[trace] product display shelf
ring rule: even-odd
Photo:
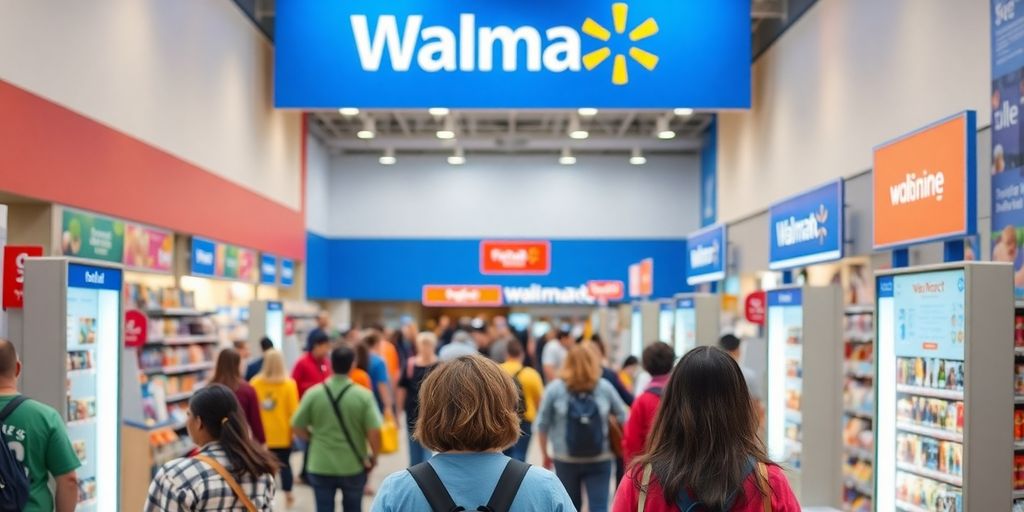
[[[1015,376],[1014,395],[1014,467],[1013,477],[1014,491],[1013,496],[1015,509],[1019,508],[1024,509],[1024,302],[1016,300],[1015,307],[1014,338]]]
[[[847,305],[844,310],[843,338],[844,342],[844,375],[843,398],[844,402],[843,419],[843,447],[846,458],[844,462],[844,481],[843,508],[851,511],[871,510],[873,495],[873,467],[874,379],[875,375],[874,360],[874,307],[870,305]]]
[[[120,428],[125,447],[130,449],[131,456],[121,457],[121,471],[125,479],[121,488],[121,498],[124,510],[142,510],[146,502],[148,485],[153,476],[160,466],[174,459],[187,456],[196,447],[183,431],[184,423],[179,429],[174,426],[161,426],[153,427],[127,422]]]

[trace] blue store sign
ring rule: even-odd
[[[272,285],[277,282],[277,258],[271,255],[262,254],[260,260],[260,283]]]
[[[289,259],[281,259],[281,286],[290,287],[294,284],[294,261]]]
[[[781,306],[785,307],[792,306],[802,306],[802,289],[796,288],[797,289],[779,290],[771,290],[767,292],[767,302],[769,307],[776,306]]]
[[[467,108],[564,108],[587,107],[628,108],[748,108],[750,104],[750,0],[634,0],[627,2],[583,0],[496,0],[484,2],[468,0],[278,0],[276,6],[275,51],[275,106],[282,108],[417,108],[440,107]]]
[[[196,275],[214,276],[216,269],[216,243],[212,241],[197,237],[192,237],[191,265],[191,274]]]
[[[844,196],[842,179],[775,204],[769,209],[770,238],[769,267],[774,270],[779,270],[841,259],[843,255]]]
[[[703,229],[688,236],[687,242],[686,276],[687,284],[692,285],[723,280],[725,276],[727,244],[726,229],[724,225],[719,224]]]

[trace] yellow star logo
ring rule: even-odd
[[[658,34],[659,28],[654,18],[649,18],[632,29],[628,35],[630,41],[637,42]],[[612,73],[612,83],[619,86],[628,84],[629,80],[626,57],[622,54],[617,54],[614,59]],[[636,47],[630,47],[629,56],[636,62],[648,70],[653,72],[659,61],[659,57],[651,53]],[[628,5],[622,2],[613,4],[612,11],[615,33],[620,35],[626,33],[628,13]],[[584,33],[601,41],[606,42],[611,39],[612,33],[598,22],[588,17],[583,24],[582,29]],[[605,46],[583,56],[583,64],[588,71],[593,70],[610,57],[612,53],[609,47]]]

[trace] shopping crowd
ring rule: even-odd
[[[580,511],[603,512],[701,510],[742,511],[800,511],[781,468],[768,460],[759,434],[762,415],[755,377],[737,363],[739,339],[726,335],[718,348],[699,347],[678,360],[672,346],[658,341],[613,369],[600,336],[575,335],[568,326],[536,334],[511,328],[505,318],[451,320],[443,316],[433,329],[420,332],[412,322],[393,332],[380,327],[334,331],[325,313],[308,337],[305,352],[290,370],[269,339],[262,342],[260,354],[250,354],[245,343],[220,351],[212,378],[190,398],[186,429],[198,448],[191,456],[170,461],[155,472],[145,511],[271,511],[276,493],[283,492],[288,509],[294,504],[293,486],[302,483],[312,487],[317,512],[336,511],[339,492],[343,512],[361,511],[364,495],[374,494],[372,512],[477,510],[504,511]],[[27,439],[21,464],[27,469],[30,491],[24,511],[74,511],[75,469],[79,466],[57,411],[18,395],[16,384],[22,368],[12,345],[0,339],[0,421],[5,433],[18,428]],[[388,476],[376,491],[366,486],[379,458],[398,451],[399,419],[404,417],[410,468]],[[531,444],[541,453],[542,468],[525,464]],[[300,467],[292,468],[292,453],[302,452]],[[51,475],[56,483],[54,493],[47,484]]]

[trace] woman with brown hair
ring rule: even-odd
[[[609,444],[609,418],[614,417],[620,425],[626,422],[626,408],[613,386],[602,378],[600,362],[593,351],[581,345],[575,345],[569,351],[559,378],[547,385],[537,416],[535,426],[545,466],[552,466],[568,492],[576,509],[581,510],[583,487],[587,493],[590,512],[606,512],[608,505],[614,455]],[[548,443],[550,439],[553,454],[549,454]]]
[[[242,361],[239,353],[235,349],[227,348],[219,352],[213,376],[212,376],[208,384],[220,384],[233,391],[241,407],[254,439],[260,444],[265,444],[266,440],[256,391],[252,386],[243,379],[241,372]]]
[[[742,372],[731,356],[715,347],[698,347],[690,352],[676,365],[665,387],[648,442],[647,453],[640,455],[621,483],[614,504],[613,512],[675,512],[696,509],[735,512],[798,512],[801,508],[790,487],[782,469],[770,462],[757,435],[758,421]]]
[[[478,506],[487,505],[492,512],[526,512],[533,511],[570,512],[573,505],[558,479],[549,472],[509,458],[501,453],[519,439],[518,391],[510,376],[495,363],[476,355],[463,356],[438,366],[427,375],[419,390],[420,406],[414,437],[424,447],[438,453],[434,457],[405,471],[392,474],[383,482],[372,507],[373,512],[476,510]]]

